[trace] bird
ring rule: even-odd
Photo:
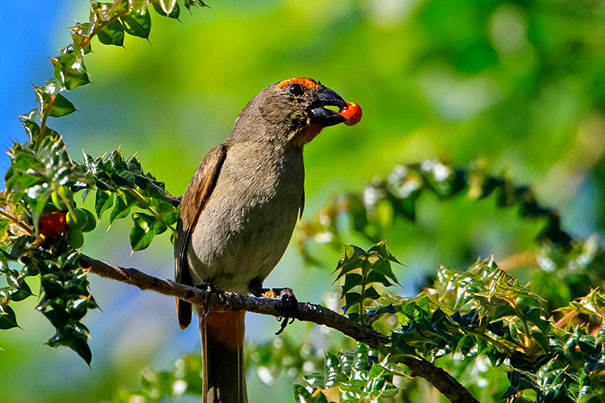
[[[242,110],[225,142],[211,149],[202,160],[182,198],[174,244],[175,282],[198,287],[210,286],[215,289],[259,296],[263,290],[263,282],[281,258],[291,238],[294,227],[305,206],[303,147],[317,136],[323,128],[351,121],[351,111],[345,114],[349,105],[337,93],[311,78],[290,78],[270,85],[259,92]],[[243,363],[244,311],[205,311],[203,307],[196,305],[202,342],[203,370],[203,401],[207,403],[247,403],[246,381]],[[183,329],[188,327],[192,319],[192,304],[176,298],[178,324]]]

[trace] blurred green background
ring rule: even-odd
[[[74,158],[80,158],[82,148],[95,157],[120,146],[126,156],[136,152],[145,167],[162,180],[173,194],[182,194],[204,153],[225,139],[239,111],[262,87],[287,77],[311,76],[362,107],[365,115],[357,127],[340,126],[327,129],[305,149],[307,199],[305,217],[309,217],[334,193],[359,190],[375,176],[387,176],[394,164],[442,157],[462,166],[480,158],[493,174],[507,173],[515,182],[535,185],[540,202],[560,209],[564,228],[580,238],[605,231],[605,2],[597,0],[508,2],[493,0],[372,0],[344,1],[211,0],[209,8],[181,12],[181,23],[152,13],[152,29],[149,41],[127,36],[124,48],[104,46],[96,41],[86,61],[93,85],[66,94],[80,112],[48,124],[62,134]],[[51,325],[34,310],[34,299],[14,305],[21,328],[0,333],[0,389],[9,402],[93,402],[110,400],[120,386],[136,388],[142,368],[169,369],[176,357],[200,348],[196,327],[178,331],[172,299],[92,276],[91,289],[102,309],[90,313],[84,321],[91,329],[93,357],[91,369],[71,350],[46,348],[43,343],[52,333]],[[515,210],[496,210],[493,198],[475,202],[462,197],[444,203],[425,193],[420,199],[417,224],[399,221],[386,236],[394,254],[408,267],[398,269],[404,295],[415,295],[418,286],[441,265],[463,269],[479,256],[495,255],[496,260],[539,248],[532,242],[542,223],[520,221]],[[137,267],[159,277],[172,277],[172,247],[167,236],[159,237],[148,250],[130,255],[127,223],[117,223],[107,233],[100,229],[88,238],[83,252],[120,265]],[[335,289],[330,276],[339,254],[318,247],[323,268],[306,268],[292,247],[265,284],[293,287],[299,300],[322,301],[324,294]],[[88,18],[86,1],[47,2],[38,0],[30,2],[35,14],[11,33],[30,30],[30,41],[43,34],[55,49],[68,43],[67,26]],[[288,378],[277,379],[271,388],[251,374],[249,382],[250,402],[292,400]],[[247,339],[260,342],[271,340],[278,327],[276,320],[248,314]],[[40,56],[30,59],[39,66],[24,80],[37,85],[53,75],[51,65]],[[35,106],[32,91],[28,103],[19,113]],[[48,30],[41,33],[32,29],[43,22]],[[298,324],[285,331],[296,338]],[[57,7],[56,11],[40,13],[40,7]]]

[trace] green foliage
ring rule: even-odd
[[[261,379],[268,385],[272,385],[281,375],[285,374],[291,379],[300,379],[304,372],[303,368],[310,368],[318,369],[324,366],[323,354],[310,343],[305,343],[301,346],[300,340],[295,340],[283,334],[271,342],[260,345],[255,343],[248,344],[244,349],[246,367],[253,366]],[[117,402],[130,402],[141,397],[146,401],[159,401],[166,398],[177,399],[185,394],[201,396],[202,386],[200,375],[202,368],[202,356],[196,352],[184,356],[176,360],[171,371],[155,371],[146,367],[141,373],[141,383],[140,388],[131,390],[121,389],[113,399]]]
[[[38,107],[21,117],[27,136],[25,144],[15,143],[9,151],[11,165],[5,175],[6,190],[2,192],[0,200],[0,273],[8,285],[0,289],[0,329],[18,327],[15,311],[8,305],[34,295],[25,278],[34,276],[40,279],[40,300],[36,308],[56,327],[56,334],[46,342],[52,347],[67,346],[74,350],[89,364],[93,356],[88,345],[88,330],[81,320],[89,310],[98,307],[88,288],[87,271],[79,265],[79,250],[84,244],[84,232],[92,232],[104,212],[111,209],[109,223],[131,215],[133,223],[129,239],[133,252],[147,248],[155,236],[163,233],[169,228],[174,231],[178,216],[178,201],[170,196],[164,185],[143,169],[137,157],[124,158],[118,148],[104,157],[94,158],[85,153],[83,163],[74,162],[67,153],[62,137],[47,125],[48,118],[65,116],[75,111],[75,106],[62,94],[89,82],[83,57],[91,51],[91,39],[96,36],[102,44],[123,45],[124,33],[145,38],[149,35],[151,22],[147,9],[148,4],[157,5],[159,1],[132,1],[118,0],[112,4],[91,2],[89,22],[76,24],[71,30],[73,43],[62,49],[61,54],[51,59],[56,77],[34,89]],[[177,1],[161,1],[162,7],[173,19],[178,11]],[[94,214],[80,205],[90,192],[95,192]],[[200,1],[187,1],[184,6],[205,5]],[[82,202],[76,202],[76,195],[82,195]]]
[[[288,373],[293,382],[295,400],[309,402],[350,401],[413,401],[419,397],[421,386],[411,375],[401,360],[407,356],[420,356],[439,365],[458,378],[466,380],[465,384],[480,401],[506,400],[513,402],[541,401],[582,402],[601,401],[605,396],[605,326],[603,320],[605,301],[603,294],[596,290],[581,298],[571,300],[562,308],[554,311],[547,300],[533,290],[533,284],[525,284],[499,269],[493,260],[476,261],[466,272],[440,267],[432,284],[413,298],[404,298],[387,293],[384,287],[376,288],[376,298],[370,299],[365,309],[355,312],[354,318],[362,323],[370,324],[388,336],[390,341],[375,351],[360,343],[350,351],[342,348],[348,344],[342,339],[332,339],[326,347],[323,370],[309,374],[301,373],[300,368],[319,367],[317,352],[306,346],[299,347],[289,339],[282,338],[264,345],[246,346],[248,360],[254,363],[262,380],[270,384],[281,373]],[[368,278],[378,265],[396,261],[382,242],[367,250],[347,245],[336,273],[343,290],[370,284]],[[155,395],[154,400],[174,395],[175,383],[184,376],[160,372],[152,376],[146,369],[143,377],[165,380],[165,394]],[[605,248],[596,248],[591,256],[584,255],[583,261],[598,261],[605,256]],[[143,391],[131,393],[149,396],[149,382],[143,381]],[[380,271],[388,279],[396,281],[390,269]],[[180,388],[194,395],[200,392],[184,384]],[[350,276],[353,271],[364,272],[363,265],[367,275]],[[122,391],[124,399],[132,395]],[[151,390],[159,390],[154,382]],[[566,271],[565,266],[554,270]],[[488,390],[483,386],[494,383]],[[342,297],[346,302],[347,290]]]
[[[251,343],[245,346],[244,351],[246,364],[254,369],[259,378],[267,385],[274,385],[283,374],[290,379],[300,379],[309,368],[317,369],[323,367],[323,353],[307,339],[303,341],[291,335],[281,335],[270,342],[263,344]]]
[[[148,368],[144,369],[141,374],[141,388],[135,391],[131,391],[124,389],[120,390],[114,398],[114,402],[119,403],[123,402],[126,403],[141,399],[146,402],[158,401],[165,398],[178,399],[184,394],[188,394],[201,395],[202,385],[200,374],[202,371],[202,363],[200,354],[189,354],[180,358],[174,363],[174,367],[172,371],[162,371],[156,372]]]
[[[149,246],[154,236],[163,233],[169,228],[175,230],[174,225],[178,219],[178,201],[170,196],[166,191],[164,183],[158,181],[148,172],[144,172],[138,159],[134,156],[124,160],[120,150],[115,150],[104,157],[94,158],[87,154],[81,167],[93,180],[96,187],[95,210],[99,219],[105,211],[111,209],[109,221],[111,225],[116,219],[132,215],[133,225],[130,235],[130,243],[133,250],[142,250]],[[135,211],[138,208],[147,212]]]
[[[327,353],[325,372],[306,376],[306,386],[294,386],[295,395],[304,401],[325,401],[336,392],[330,388],[336,388],[341,400],[370,401],[379,398],[411,396],[413,383],[406,379],[407,371],[399,364],[404,355],[419,355],[431,361],[440,359],[452,373],[457,371],[462,378],[465,372],[478,371],[472,363],[485,357],[490,365],[483,368],[481,373],[496,367],[507,374],[509,386],[490,399],[504,398],[514,402],[527,401],[527,396],[534,396],[536,401],[601,401],[605,396],[605,360],[603,314],[605,310],[603,295],[596,291],[571,303],[569,307],[560,311],[550,311],[546,300],[515,279],[498,269],[493,261],[480,261],[464,272],[441,268],[432,287],[426,289],[414,298],[402,298],[386,294],[380,295],[379,306],[395,308],[398,325],[390,335],[391,342],[369,356],[367,347],[360,345],[356,351],[337,355]],[[482,393],[480,387],[469,385],[477,397]],[[557,319],[567,312],[563,320]],[[462,362],[453,363],[455,357]],[[394,381],[397,376],[405,378]]]
[[[541,219],[547,221],[538,237],[539,241],[555,245],[565,251],[572,247],[572,238],[561,229],[559,215],[554,209],[540,205],[532,189],[525,185],[515,185],[507,178],[490,175],[476,164],[472,164],[469,168],[455,167],[442,161],[427,160],[421,163],[396,165],[387,179],[376,180],[367,185],[362,191],[343,194],[334,197],[327,203],[307,222],[302,224],[302,236],[298,243],[299,250],[309,263],[316,263],[309,250],[309,240],[313,239],[319,242],[328,242],[338,249],[342,241],[342,228],[347,227],[374,242],[378,242],[383,238],[385,230],[392,226],[396,219],[415,220],[418,200],[423,192],[430,192],[442,200],[447,200],[466,192],[469,199],[478,200],[495,195],[497,208],[518,207],[519,216],[524,219]]]
[[[545,245],[536,259],[537,265],[530,268],[529,280],[532,284],[532,288],[547,300],[552,310],[565,306],[572,300],[586,295],[595,288],[604,286],[605,272],[605,255],[604,248],[599,245],[598,237],[594,235],[585,240],[575,240],[570,251],[566,252],[553,245]]]
[[[380,295],[376,287],[378,284],[387,287],[399,283],[391,267],[391,262],[399,263],[395,257],[389,252],[384,241],[373,246],[367,251],[353,245],[346,246],[344,254],[335,271],[336,275],[336,280],[343,279],[341,298],[345,301],[344,311],[351,320],[358,320],[363,324],[369,324],[368,320],[376,320],[380,314],[387,312],[394,312],[390,306],[368,311],[374,306],[374,302],[379,299]]]
[[[399,393],[399,389],[393,384],[393,372],[386,368],[386,360],[379,363],[377,351],[370,349],[363,344],[359,344],[354,351],[336,354],[326,353],[324,372],[305,376],[305,386],[299,385],[292,386],[296,401],[315,402],[322,402],[335,401],[350,401],[365,402],[382,401],[386,398],[394,397]]]
[[[417,401],[422,388],[401,362],[403,357],[415,354],[437,363],[463,382],[481,400],[592,402],[605,400],[603,325],[604,298],[601,290],[605,276],[605,252],[596,237],[575,241],[562,228],[557,212],[538,203],[532,188],[512,183],[507,177],[489,175],[481,166],[457,167],[441,161],[425,161],[419,164],[397,165],[387,179],[374,181],[361,192],[337,196],[303,226],[305,237],[299,247],[310,261],[310,237],[340,247],[349,234],[342,231],[346,226],[376,244],[367,250],[348,244],[335,271],[346,315],[387,335],[391,342],[374,351],[361,343],[349,350],[343,338],[326,342],[324,371],[304,375],[321,367],[317,348],[302,348],[291,340],[247,347],[247,360],[261,370],[266,383],[285,372],[295,379],[294,394],[298,401]],[[110,222],[130,216],[132,223],[129,240],[133,251],[147,248],[154,237],[173,227],[178,217],[178,203],[150,173],[144,171],[136,157],[125,158],[119,149],[97,159],[85,153],[82,163],[72,161],[59,134],[47,126],[49,117],[63,117],[77,110],[64,94],[91,81],[83,60],[91,51],[94,36],[103,44],[123,46],[127,34],[148,39],[151,27],[150,4],[159,15],[178,20],[181,12],[177,0],[119,0],[113,3],[91,3],[89,22],[77,23],[71,30],[72,42],[51,59],[55,77],[34,90],[39,106],[21,117],[28,139],[24,144],[15,143],[10,151],[11,165],[5,176],[6,190],[0,194],[0,275],[7,284],[0,289],[0,330],[19,326],[12,305],[33,295],[28,278],[36,276],[41,282],[38,309],[57,330],[46,344],[71,347],[89,364],[88,329],[81,321],[89,309],[98,307],[88,288],[85,268],[80,267],[79,251],[85,240],[83,233],[93,230],[105,212]],[[428,191],[444,202],[466,193],[474,201],[495,195],[497,208],[517,207],[521,218],[546,221],[538,237],[543,249],[532,261],[504,273],[493,260],[479,261],[465,272],[440,267],[432,284],[411,299],[396,295],[398,281],[390,263],[398,263],[382,241],[387,230],[400,218],[414,222],[421,194]],[[551,69],[574,72],[593,60],[594,47],[571,31],[562,36],[552,35],[545,20],[558,17],[549,14],[532,20],[529,38],[535,48],[535,66],[526,71],[514,54],[498,54],[485,37],[458,27],[480,26],[481,35],[488,31],[484,17],[479,25],[470,12],[463,24],[455,23],[456,35],[446,35],[450,14],[444,2],[430,2],[417,14],[429,42],[424,60],[451,62],[459,73],[471,75],[495,68],[502,57],[504,74],[522,76],[509,92],[522,94],[515,98],[504,95],[505,114],[516,113],[541,115],[505,129],[505,133],[526,133],[529,122],[547,133],[555,125],[544,121],[542,108],[526,108],[529,101],[560,89],[526,84]],[[201,387],[199,354],[177,360],[174,370],[166,372],[143,371],[141,390],[117,394],[119,402],[141,397],[145,402],[199,393]],[[578,77],[595,90],[584,101],[594,107],[602,104],[601,73],[596,69]],[[503,111],[486,109],[500,132]],[[94,216],[79,200],[94,194]],[[515,10],[503,8],[493,18],[515,18]],[[579,8],[571,13],[577,19],[597,20]],[[183,0],[185,8],[206,5],[200,0]],[[561,74],[556,70],[547,81],[560,85]],[[53,213],[54,232],[41,223]],[[384,102],[385,113],[393,114],[388,103]],[[488,389],[476,379],[489,382]],[[448,106],[438,102],[437,109]],[[562,68],[557,61],[566,60]]]

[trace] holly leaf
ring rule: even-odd
[[[99,219],[100,219],[104,211],[105,211],[112,207],[114,202],[114,197],[113,193],[104,190],[98,189],[96,193],[95,202],[95,211]]]
[[[130,212],[130,206],[120,194],[115,197],[115,203],[110,215],[110,226],[116,219],[126,217]]]
[[[41,111],[47,111],[48,116],[57,117],[61,117],[73,113],[76,109],[74,105],[62,95],[58,92],[61,90],[60,85],[56,79],[47,81],[43,86],[33,88],[37,96],[37,100]],[[28,125],[30,128],[39,133],[39,126],[37,129],[31,125]]]
[[[0,304],[0,329],[8,329],[13,328],[18,326],[15,313],[13,309],[8,305],[4,306]]]
[[[102,30],[97,34],[100,42],[107,45],[111,45],[122,46],[124,39],[124,28],[121,22],[117,18],[108,24],[104,26]]]
[[[134,213],[132,217],[134,222],[130,235],[130,244],[133,251],[137,251],[142,250],[148,247],[155,236],[154,225],[153,225],[156,217],[141,213]]]
[[[124,31],[131,35],[147,39],[149,35],[151,27],[151,17],[146,7],[142,9],[133,11],[128,15],[124,16],[120,18],[123,24]]]
[[[54,68],[55,77],[62,86],[67,90],[71,90],[79,86],[84,85],[90,82],[89,78],[83,63],[83,58],[74,52],[72,52],[64,55],[51,58],[51,63],[53,64]]]
[[[77,322],[74,324],[70,324],[58,328],[54,336],[45,343],[51,347],[66,346],[73,350],[90,365],[92,357],[92,353],[87,343],[88,335],[88,330],[81,322]]]
[[[61,94],[57,94],[53,103],[50,111],[48,116],[57,117],[61,117],[72,113],[77,110],[74,105]]]
[[[348,293],[351,289],[357,286],[361,285],[362,279],[363,281],[362,275],[354,273],[349,273],[349,274],[345,276],[345,281],[342,287],[342,294],[343,296]]]
[[[179,6],[177,0],[161,0],[153,4],[154,8],[159,15],[170,17],[168,18],[178,19],[180,12]]]

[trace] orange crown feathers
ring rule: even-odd
[[[291,78],[280,82],[277,86],[277,88],[282,88],[291,84],[296,83],[297,83],[308,89],[312,89],[316,87],[317,87],[318,83],[315,81],[311,79],[307,78]]]

